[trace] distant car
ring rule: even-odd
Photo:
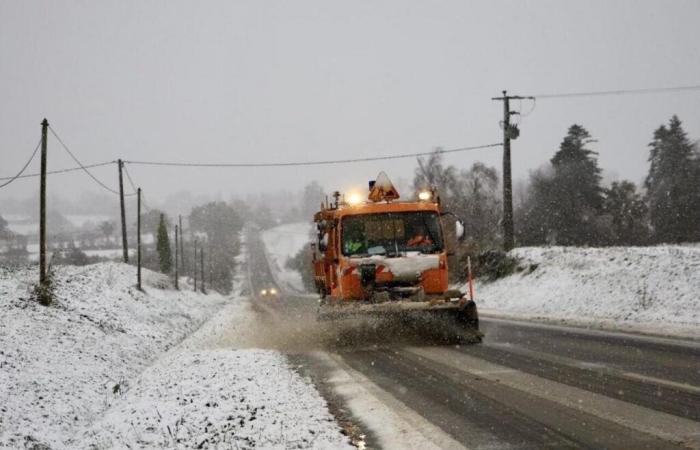
[[[260,291],[260,297],[276,297],[278,296],[278,292],[276,288],[272,287],[268,288],[265,288]]]

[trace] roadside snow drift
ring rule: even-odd
[[[267,230],[261,234],[268,260],[277,283],[283,287],[290,288],[295,291],[300,292],[304,290],[301,275],[297,271],[286,268],[286,264],[288,259],[295,256],[305,245],[309,245],[311,229],[311,224],[304,222],[281,225]]]
[[[225,449],[353,448],[311,382],[301,376],[279,351],[256,349],[257,318],[247,299],[240,296],[244,278],[241,271],[236,274],[232,298],[194,293],[183,277],[180,281],[183,291],[172,290],[168,278],[145,270],[143,294],[134,288],[135,267],[116,263],[105,263],[82,267],[61,266],[56,269],[56,302],[46,308],[29,299],[31,288],[37,277],[36,269],[0,270],[0,448],[61,449],[133,449],[188,448]]]
[[[521,260],[522,271],[496,281],[477,283],[477,300],[482,312],[528,318],[541,318],[600,325],[605,327],[668,334],[700,335],[700,246],[678,246],[667,245],[650,247],[577,248],[569,247],[528,247],[515,249],[509,254]]]
[[[102,263],[83,267],[61,266],[55,268],[56,300],[52,306],[44,307],[30,299],[31,288],[38,278],[37,268],[11,269],[0,268],[0,448],[23,448],[43,444],[55,448],[76,448],[74,441],[78,430],[88,425],[127,388],[132,379],[160,354],[183,338],[223,305],[224,298],[216,294],[204,295],[186,291],[165,290],[171,283],[166,277],[144,270],[144,293],[135,289],[135,267],[118,263]]]

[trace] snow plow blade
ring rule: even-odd
[[[360,302],[341,302],[321,304],[318,310],[318,321],[333,321],[349,319],[375,318],[380,319],[396,319],[421,323],[426,327],[442,329],[463,342],[480,342],[484,335],[479,330],[478,314],[475,302],[464,299],[457,300],[423,301],[389,301],[380,303]]]

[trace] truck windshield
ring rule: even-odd
[[[437,212],[403,212],[401,213],[390,213],[368,214],[345,217],[342,222],[342,248],[344,256],[398,255],[399,253],[414,251],[424,253],[435,253],[443,250],[443,242]]]

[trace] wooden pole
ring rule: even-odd
[[[194,288],[195,293],[197,290],[197,269],[196,265],[197,259],[197,241],[195,237],[194,242],[194,251],[193,268]]]
[[[137,190],[137,289],[142,290],[141,263],[142,263],[141,246],[141,189],[140,186]]]
[[[200,265],[201,285],[201,291],[202,293],[206,294],[205,287],[204,265],[204,249],[203,245],[200,251],[200,257],[201,261]]]
[[[185,255],[184,251],[183,236],[182,217],[183,216],[179,215],[179,241],[180,251],[181,265],[183,274],[186,274]]]
[[[178,229],[179,231],[178,225],[175,225],[175,256],[174,260],[175,264],[174,270],[175,269],[174,273],[175,279],[174,277],[175,282],[174,283],[176,291],[179,287],[178,283],[179,281],[178,264]]]
[[[212,259],[212,255],[213,251],[210,245],[209,250],[207,256],[208,263],[209,281],[210,288],[213,284],[213,274]]]
[[[504,209],[503,214],[503,231],[504,235],[503,242],[504,251],[510,251],[514,246],[514,232],[513,215],[512,192],[511,163],[511,152],[510,139],[511,141],[509,98],[506,94],[503,90],[503,205]]]
[[[47,277],[46,270],[46,177],[47,155],[47,136],[48,122],[45,117],[41,124],[42,128],[41,157],[40,195],[40,217],[39,248],[40,256],[39,260],[40,270],[40,285],[45,286]]]
[[[127,231],[126,226],[125,205],[125,201],[123,185],[123,162],[120,158],[118,161],[119,189],[120,199],[121,221],[122,235],[123,257],[123,261],[126,263],[129,263],[128,254]]]

